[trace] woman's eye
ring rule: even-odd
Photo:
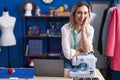
[[[82,14],[82,12],[81,11],[77,11],[77,14]]]
[[[85,15],[89,12],[84,12],[84,16]]]
[[[78,11],[76,13],[81,15],[82,14],[87,15],[88,12],[84,12]]]

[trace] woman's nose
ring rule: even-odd
[[[84,19],[85,17],[85,15],[83,14],[81,14],[81,18]]]

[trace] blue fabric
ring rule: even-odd
[[[69,69],[73,68],[71,60],[66,59],[64,56],[63,52],[61,52],[61,56],[60,59],[64,60],[64,68],[68,68]]]
[[[120,5],[120,0],[113,0],[111,6],[115,6]]]
[[[120,71],[115,71],[111,69],[110,68],[110,73],[114,80],[120,80]]]
[[[71,60],[64,59],[64,68],[68,68],[69,69],[73,68]]]
[[[14,68],[15,70],[15,72],[11,74],[8,74],[8,70],[7,72],[8,68],[3,68],[1,69],[0,70],[0,78],[8,78],[12,77],[25,78],[33,78],[34,76],[34,69],[32,68]]]

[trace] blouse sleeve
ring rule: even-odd
[[[71,49],[70,46],[69,36],[71,31],[68,29],[68,25],[66,24],[61,28],[62,38],[62,47],[63,53],[66,58],[70,60],[73,56],[75,53],[75,49]]]

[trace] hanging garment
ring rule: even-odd
[[[115,8],[117,7],[113,7],[109,8],[109,9],[106,16],[105,22],[103,27],[102,36],[102,47],[101,51],[102,49],[102,54],[105,55],[106,53],[106,44],[108,32],[108,27],[109,25],[111,12],[112,12],[114,8]]]
[[[106,17],[107,13],[109,9],[108,7],[107,10],[106,8],[103,14],[102,20],[99,33],[98,46],[98,51],[101,53],[99,54],[103,54],[102,51],[102,37],[103,29]]]
[[[108,33],[106,45],[106,56],[109,56],[110,58],[110,68],[117,71],[120,71],[120,6],[115,8],[114,9],[111,14],[110,18],[110,22],[108,28]]]

